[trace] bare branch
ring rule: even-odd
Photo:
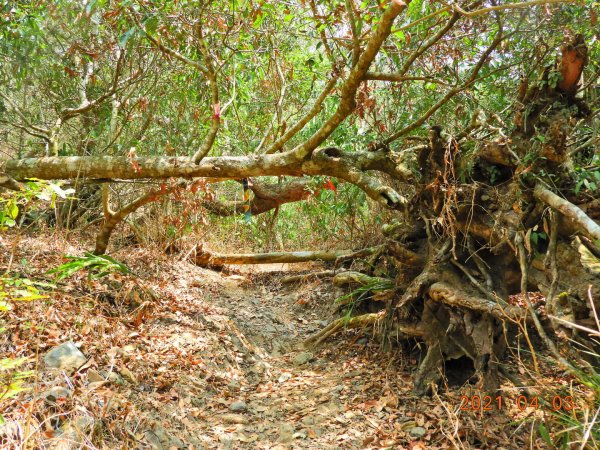
[[[310,110],[282,136],[264,153],[269,154],[275,153],[282,149],[286,142],[287,142],[293,137],[313,118],[322,110],[323,102],[331,92],[337,83],[337,77],[334,76],[330,79]]]
[[[117,225],[124,220],[127,216],[141,207],[175,191],[183,187],[186,183],[180,182],[164,189],[156,190],[151,190],[127,204],[117,211],[111,211],[109,204],[109,192],[107,183],[103,185],[102,198],[103,209],[105,217],[103,225],[96,239],[96,244],[94,254],[103,254],[106,252],[111,235]]]
[[[332,51],[330,47],[323,27],[317,26],[319,30],[319,34],[325,50],[326,55],[332,63],[334,63],[334,59]],[[315,3],[315,0],[309,0],[309,4],[311,8],[315,22],[317,22],[317,18],[320,16]]]
[[[7,96],[0,91],[0,97],[6,101],[11,107],[14,111],[25,124],[29,128],[39,133],[38,137],[44,137],[47,141],[49,138],[50,130],[31,124],[17,105]],[[28,131],[23,127],[22,129],[25,131]]]
[[[470,75],[464,83],[451,89],[427,111],[418,119],[404,128],[393,134],[383,141],[383,145],[387,145],[404,135],[414,130],[423,124],[441,107],[457,94],[463,91],[473,84],[477,78],[477,76],[491,54],[504,38],[501,28],[497,33],[494,39],[488,48],[483,53],[475,66],[471,71]]]
[[[455,11],[460,13],[460,14],[468,17],[472,17],[485,14],[494,11],[499,11],[528,8],[532,6],[549,4],[566,3],[577,3],[577,0],[532,0],[525,2],[520,2],[511,4],[499,5],[483,8],[477,10],[471,11],[466,11],[462,9],[456,4],[452,6]]]
[[[354,0],[346,0],[345,5],[349,20],[352,36],[353,47],[352,50],[352,68],[356,65],[360,56],[360,37],[357,29],[356,22],[356,16],[354,10]]]
[[[540,184],[535,186],[534,192],[534,196],[572,221],[578,229],[589,237],[594,240],[600,240],[600,226],[578,207],[567,200],[560,197],[544,187]]]
[[[200,41],[200,49],[205,59],[206,59],[207,69],[205,73],[209,81],[210,85],[213,111],[210,128],[200,147],[194,155],[193,160],[195,164],[199,164],[202,159],[206,156],[211,149],[213,145],[220,126],[220,115],[221,115],[219,99],[219,95],[216,71],[213,64],[205,41],[202,34],[201,25],[198,25],[198,29],[197,33]]]
[[[423,54],[432,46],[436,43],[454,26],[461,16],[455,12],[441,29],[430,38],[426,41],[413,52],[407,59],[402,66],[398,72],[401,76],[406,74],[416,60]]]
[[[256,153],[259,153],[273,129],[274,128],[277,117],[281,117],[281,114],[285,97],[287,86],[284,75],[283,74],[279,63],[276,58],[274,62],[280,80],[281,86],[279,96],[273,113],[272,118],[265,132],[261,141],[255,150]]]
[[[449,85],[445,81],[429,76],[405,76],[399,73],[368,72],[365,76],[365,80],[371,80],[384,81],[395,82],[418,81],[426,81],[431,82],[442,85]]]
[[[119,78],[123,67],[124,57],[123,52],[121,52],[118,58],[110,89],[105,92],[93,101],[88,101],[86,95],[79,93],[82,101],[78,107],[63,109],[59,114],[59,121],[57,121],[58,128],[67,120],[90,110],[94,108],[104,101],[109,98],[121,87],[138,78],[140,74],[136,73],[121,83],[119,83]]]
[[[164,53],[175,58],[180,61],[197,69],[206,75],[208,71],[200,62],[192,60],[177,51],[166,46],[148,32],[140,21],[133,9],[130,9],[130,15],[138,27],[144,34],[148,40],[160,50]]]

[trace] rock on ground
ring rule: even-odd
[[[82,366],[87,360],[84,354],[71,342],[67,342],[50,350],[44,357],[44,362],[48,367],[66,370],[75,370]]]

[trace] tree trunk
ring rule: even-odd
[[[205,267],[219,267],[228,264],[238,265],[251,264],[298,263],[312,261],[321,261],[328,262],[335,261],[340,257],[348,254],[350,251],[310,251],[288,252],[259,253],[241,254],[226,254],[212,253],[205,251],[200,251],[193,257],[193,261],[198,265]]]

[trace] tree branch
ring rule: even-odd
[[[310,111],[296,123],[267,150],[264,154],[270,154],[275,153],[282,149],[286,142],[287,142],[293,137],[313,118],[322,110],[322,106],[324,101],[336,85],[338,78],[337,76],[333,76],[327,83],[325,87],[315,102]]]
[[[73,179],[79,177],[99,180],[124,179],[128,180],[205,177],[227,179],[280,175],[300,176],[305,175],[328,175],[353,183],[365,191],[372,199],[385,206],[399,209],[405,206],[406,200],[367,171],[377,171],[389,174],[400,180],[410,179],[410,171],[392,159],[393,153],[383,151],[347,153],[330,148],[317,151],[310,160],[296,161],[289,153],[270,155],[261,155],[246,157],[206,157],[198,164],[185,157],[160,157],[138,158],[134,167],[126,156],[120,157],[101,156],[93,157],[60,157],[32,158],[8,161],[3,169],[8,175],[19,181],[31,178],[48,179]]]
[[[466,89],[475,82],[478,74],[490,55],[501,42],[504,39],[502,29],[500,29],[497,33],[489,47],[482,54],[474,68],[472,69],[468,79],[461,85],[453,88],[446,93],[446,95],[437,102],[417,120],[397,132],[393,134],[383,141],[383,145],[388,145],[400,137],[414,130],[426,122],[433,114],[453,97]]]
[[[593,240],[600,240],[600,226],[578,207],[567,200],[560,197],[544,187],[540,184],[535,186],[534,192],[534,196],[572,221],[578,229]]]
[[[326,140],[333,132],[353,111],[356,105],[355,100],[356,92],[359,86],[385,40],[390,34],[393,23],[397,16],[405,10],[409,1],[405,3],[400,0],[392,0],[380,19],[378,26],[369,40],[357,63],[352,69],[341,88],[341,94],[340,103],[335,113],[307,140],[303,143],[299,145],[291,151],[295,158],[302,160],[311,154],[313,150]]]
[[[462,9],[456,4],[453,5],[454,10],[467,17],[472,17],[485,14],[489,12],[528,8],[532,6],[548,4],[563,3],[576,3],[578,0],[531,0],[531,1],[502,5],[498,5],[479,9],[472,11],[466,11]]]
[[[212,115],[210,128],[200,147],[194,155],[193,160],[195,164],[199,164],[202,159],[206,156],[211,149],[213,145],[220,126],[220,110],[219,95],[216,71],[210,57],[209,52],[202,34],[201,25],[198,25],[198,37],[200,41],[200,49],[206,61],[207,66],[206,75],[209,81],[211,90],[213,113]]]
[[[175,58],[180,61],[197,69],[202,73],[207,74],[207,70],[200,62],[192,60],[175,50],[168,47],[163,44],[157,39],[152,36],[145,28],[137,16],[133,8],[130,8],[130,15],[138,27],[144,34],[148,40],[160,50],[164,53]]]

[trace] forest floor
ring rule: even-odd
[[[281,275],[294,269],[280,266],[223,273],[199,268],[179,258],[128,246],[112,255],[127,264],[136,276],[111,275],[91,282],[83,272],[46,289],[47,299],[16,305],[6,320],[0,319],[0,355],[29,358],[37,375],[27,383],[32,389],[0,406],[7,425],[0,429],[0,448],[70,448],[311,449],[390,448],[401,449],[486,448],[545,448],[529,436],[544,410],[516,408],[517,389],[506,386],[502,407],[487,411],[461,411],[461,396],[479,395],[469,386],[424,398],[412,395],[411,373],[416,366],[417,358],[406,349],[383,353],[379,344],[363,331],[345,331],[315,350],[301,348],[302,341],[335,319],[334,292],[329,282],[315,281],[282,286]],[[46,271],[63,263],[65,254],[81,255],[90,242],[73,236],[67,240],[56,234],[45,238],[5,234],[0,245],[0,270],[38,281],[53,281]],[[88,360],[74,372],[45,367],[44,356],[48,351],[71,340]]]

